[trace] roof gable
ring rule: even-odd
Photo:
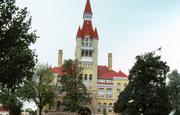
[[[123,77],[127,78],[127,75],[121,71],[117,72],[113,70],[109,70],[107,66],[98,66],[97,70],[98,68],[98,78],[107,79],[112,79],[114,77]]]

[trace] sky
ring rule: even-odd
[[[176,69],[180,70],[180,25],[180,0],[90,0],[93,13],[93,27],[97,27],[99,38],[98,65],[107,65],[107,54],[112,51],[113,55],[113,67],[116,71],[120,70],[127,74],[135,62],[135,57],[138,55],[144,54],[145,52],[156,51],[156,54],[162,56],[162,60],[167,62],[171,70]],[[57,58],[58,50],[61,49],[63,50],[63,58],[65,59],[74,58],[75,56],[76,34],[79,26],[82,26],[83,22],[83,13],[86,1],[87,0],[17,0],[17,5],[22,8],[23,7],[28,7],[29,12],[32,17],[32,29],[37,30],[37,34],[39,37],[34,45],[31,46],[32,49],[36,49],[36,52],[40,63],[47,63],[52,66],[57,66]],[[161,52],[156,50],[162,46]]]

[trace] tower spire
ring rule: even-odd
[[[87,13],[88,14],[92,14],[91,6],[90,1],[91,0],[87,0],[84,12],[84,14]]]
[[[83,19],[86,21],[91,21],[92,17],[92,12],[91,7],[90,0],[87,0],[85,8],[83,15]]]

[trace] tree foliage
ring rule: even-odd
[[[3,103],[4,106],[7,106],[10,111],[10,115],[20,115],[21,113],[22,102],[18,99],[18,90],[16,90],[12,92],[11,92],[5,88],[1,88],[0,93],[0,103]]]
[[[168,97],[166,85],[166,77],[167,73],[169,70],[169,68],[166,63],[160,60],[160,56],[156,56],[153,52],[142,55],[136,57],[136,61],[134,65],[130,71],[128,78],[129,79],[129,83],[125,89],[125,90],[121,92],[119,96],[117,101],[114,106],[114,111],[120,113],[127,115],[141,115],[139,114],[148,115],[168,115],[171,109]]]
[[[37,110],[35,110],[35,111],[30,108],[28,108],[25,110],[27,114],[28,113],[30,115],[37,115]]]
[[[36,61],[35,55],[34,51],[29,48],[31,44],[35,43],[37,37],[34,31],[31,31],[31,18],[28,13],[26,8],[21,9],[16,6],[15,1],[16,0],[0,0],[0,101],[4,106],[8,106],[10,110],[10,115],[19,115],[18,111],[20,111],[22,104],[18,99],[17,95],[18,89],[21,86],[23,79],[29,79],[33,76],[33,71]]]
[[[172,104],[172,108],[173,108],[175,113],[173,114],[176,115],[180,115],[180,75],[177,70],[173,70],[172,73],[169,74],[168,77],[170,81],[169,80],[168,86],[169,90],[169,94],[170,100]]]
[[[32,77],[33,71],[33,69],[35,65],[35,54],[33,50],[29,49],[29,46],[34,43],[35,43],[37,37],[35,33],[30,31],[31,29],[31,17],[29,17],[29,13],[27,12],[27,8],[21,9],[18,8],[15,4],[15,0],[1,0],[0,3],[0,71],[0,85],[4,88],[15,89],[17,85],[21,83],[24,78],[28,78]]]
[[[48,104],[53,104],[56,97],[57,88],[56,83],[53,82],[54,78],[54,76],[50,69],[47,65],[39,64],[41,65],[37,65],[32,79],[30,80],[26,80],[24,81],[24,85],[20,90],[19,97],[22,97],[23,100],[32,101],[36,104],[39,109],[39,115],[41,115],[41,112],[44,106]]]
[[[62,74],[60,82],[62,86],[61,90],[63,91],[61,92],[65,92],[65,96],[63,100],[63,105],[65,106],[65,110],[69,111],[74,112],[78,111],[83,105],[86,105],[90,103],[90,99],[89,94],[87,91],[87,90],[82,81],[82,70],[79,66],[78,68],[78,62],[70,59],[69,60],[65,60],[63,66],[62,65],[63,76]]]

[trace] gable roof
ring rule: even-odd
[[[51,68],[52,72],[56,74],[58,74],[58,76],[61,76],[63,73],[61,67],[53,67],[55,68]]]
[[[120,77],[127,78],[127,75],[121,71],[117,72],[113,70],[109,70],[107,66],[98,66],[98,77],[96,78],[103,79],[111,79],[115,77]]]
[[[107,66],[98,66],[97,69],[97,78],[100,79],[113,79],[115,77],[127,78],[128,76],[126,74],[121,71],[117,72],[113,70],[109,70]],[[51,68],[52,72],[58,74],[58,76],[62,76],[63,72],[62,73],[62,68],[60,67],[53,67],[55,68]]]

